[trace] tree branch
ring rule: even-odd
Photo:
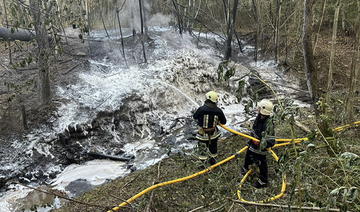
[[[95,204],[82,202],[77,200],[72,199],[58,194],[40,189],[30,186],[23,184],[19,182],[13,182],[15,183],[28,188],[34,190],[51,195],[58,197],[62,199],[63,199],[76,203],[93,207],[102,208],[100,209],[106,210],[108,207],[103,206]]]
[[[311,207],[304,207],[288,205],[283,205],[269,204],[259,203],[247,202],[236,200],[231,200],[234,202],[240,204],[250,205],[254,206],[269,207],[274,207],[288,209],[308,210],[315,211],[321,211],[323,210],[335,212],[340,212],[340,209],[330,208]]]

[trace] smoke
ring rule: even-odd
[[[138,0],[127,0],[120,14],[121,21],[123,26],[126,27],[132,28],[138,31],[141,29],[140,11],[139,2]],[[170,21],[171,21],[171,16],[165,15],[161,13],[152,14],[151,11],[151,5],[152,0],[143,0],[143,5],[144,9],[143,14],[145,27],[150,26],[168,26]],[[121,6],[123,1],[121,1],[117,3]]]
[[[149,19],[147,24],[149,25],[147,26],[169,26],[169,22],[171,21],[171,16],[167,15],[164,15],[160,13],[155,13],[157,14],[152,15],[150,19]]]

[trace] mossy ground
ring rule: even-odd
[[[347,161],[338,157],[330,157],[323,142],[319,140],[311,141],[316,147],[313,151],[306,147],[311,142],[305,142],[299,145],[282,147],[275,150],[280,157],[280,163],[275,162],[268,154],[270,187],[263,189],[255,189],[252,185],[257,175],[251,176],[242,189],[242,196],[248,200],[261,200],[278,194],[280,190],[282,173],[286,173],[288,181],[286,195],[282,198],[271,203],[283,205],[309,206],[339,208],[346,208],[353,211],[360,211],[360,196],[349,202],[341,194],[331,197],[329,192],[340,187],[360,187],[360,161]],[[190,180],[156,189],[136,200],[122,211],[250,211],[281,211],[285,209],[242,205],[232,201],[237,199],[236,192],[241,179],[240,170],[245,154],[241,154],[239,157],[221,166],[210,172]],[[69,212],[74,211],[105,211],[115,206],[157,182],[162,182],[190,175],[206,168],[210,164],[204,163],[188,154],[176,154],[144,170],[134,172],[123,178],[114,180],[80,196],[77,200],[102,206],[98,208],[69,202],[64,207],[57,211]],[[219,152],[218,161],[227,158],[245,146],[246,140],[238,136],[233,136],[218,142]],[[360,131],[356,127],[336,135],[337,141],[343,144],[344,151],[351,152],[360,155],[359,137]],[[290,127],[285,122],[277,126],[278,137],[290,138]],[[307,136],[302,132],[296,129],[295,133],[297,137]]]

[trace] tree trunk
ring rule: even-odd
[[[132,30],[134,40],[136,35],[135,24],[134,9],[134,5],[132,4],[135,4],[131,1],[128,1],[130,5],[131,11],[131,24],[133,29]]]
[[[355,28],[357,33],[356,34],[356,38],[355,49],[353,53],[352,60],[350,77],[349,90],[345,103],[346,117],[347,121],[349,122],[353,121],[354,117],[353,104],[354,103],[355,91],[357,83],[358,75],[360,67],[359,62],[360,64],[360,31],[359,33],[360,27],[360,8],[358,8],[357,22]]]
[[[143,36],[144,32],[144,24],[143,19],[144,21],[143,16],[143,4],[142,0],[139,0],[139,7],[140,17],[141,29],[141,33]]]
[[[277,9],[277,13],[275,29],[275,62],[278,62],[279,56],[279,36],[280,26],[281,12],[282,4],[282,0],[276,0],[277,6],[276,4]]]
[[[311,39],[312,37],[313,10],[314,0],[304,0],[304,11],[303,34],[303,45],[304,63],[304,67],[306,75],[307,80],[307,84],[310,95],[311,98],[314,104],[315,104],[318,98],[317,79],[317,73],[315,68],[313,52],[312,43]]]
[[[234,32],[237,11],[239,0],[234,0],[232,13],[232,17],[231,18],[229,13],[229,17],[227,19],[228,23],[227,24],[227,37],[225,47],[225,51],[224,60],[229,60],[231,56],[232,49],[231,47],[232,39]],[[230,5],[227,6],[230,7]]]
[[[103,27],[105,31],[108,38],[110,39],[110,36],[107,30],[103,16],[102,12],[100,9],[101,22],[102,20]]]
[[[21,107],[20,105],[21,113],[22,121],[23,129],[26,129],[24,130],[28,129],[27,121],[26,110],[24,105],[22,101],[21,103]]]
[[[38,47],[37,54],[37,61],[39,72],[39,81],[38,85],[39,89],[40,102],[43,104],[47,104],[50,102],[51,98],[50,82],[49,71],[49,46],[48,36],[45,24],[45,18],[41,12],[42,6],[42,0],[30,0],[30,9],[31,15],[33,19],[36,35],[36,39]]]
[[[313,50],[314,54],[315,54],[317,44],[318,40],[318,36],[319,36],[322,24],[324,17],[326,6],[326,1],[328,0],[324,0],[322,6],[322,12],[320,21],[317,33],[316,32],[315,38]]]
[[[88,0],[85,0],[85,9],[86,13],[85,17],[87,26],[87,33],[89,37],[90,34],[90,11],[89,4]]]
[[[241,41],[239,37],[237,32],[235,30],[234,33],[236,37],[238,43],[239,49],[240,52],[243,53],[244,53],[242,47]]]
[[[342,32],[345,32],[346,30],[346,21],[345,23],[346,18],[346,14],[344,9],[341,9],[341,13],[342,21],[341,22]]]
[[[330,58],[329,65],[328,77],[327,88],[327,101],[329,96],[328,94],[331,90],[332,89],[333,73],[333,68],[335,53],[335,47],[337,35],[338,20],[341,2],[341,0],[338,0],[336,4],[336,6],[333,23],[332,41]]]
[[[144,28],[144,34],[147,35],[148,35],[148,31],[147,20],[147,11],[144,4],[143,0],[141,0],[142,2],[142,7],[143,19],[142,17]]]
[[[182,35],[182,31],[183,31],[182,27],[182,23],[181,19],[182,20],[180,16],[180,13],[177,2],[176,0],[172,0],[172,2],[174,6],[176,13],[177,20],[178,24],[178,27],[180,35]]]
[[[120,37],[121,41],[122,53],[125,63],[127,66],[127,62],[125,54],[124,45],[124,41],[122,32],[122,28],[120,20],[119,11],[120,13],[120,11],[117,7],[116,14],[117,18],[119,27]]]
[[[14,40],[25,41],[30,41],[34,39],[35,37],[35,32],[23,29],[15,29],[14,33],[13,31],[12,33],[10,28],[2,27],[0,27],[0,39],[3,40],[16,41]]]
[[[252,0],[252,4],[254,13],[254,15],[256,23],[256,28],[255,43],[254,60],[256,63],[258,60],[258,52],[260,41],[260,29],[261,31],[260,22],[260,6],[258,0]]]
[[[3,0],[4,11],[5,19],[5,23],[7,30],[9,26],[8,23],[7,8],[5,1],[6,0]],[[12,54],[11,47],[11,43],[9,39],[7,39],[7,44],[9,51],[9,63],[12,64]]]
[[[143,4],[142,0],[139,0],[139,8],[140,14],[141,30],[141,39],[140,37],[142,46],[144,61],[146,64],[147,62],[146,51],[144,41],[145,37],[144,36],[144,28],[143,11]]]
[[[195,13],[194,16],[193,20],[190,25],[190,30],[192,34],[193,24],[194,26],[194,20],[196,20],[200,11],[202,4],[202,0],[200,0],[199,3],[198,8]],[[195,4],[193,1],[194,7],[193,5],[195,11]]]

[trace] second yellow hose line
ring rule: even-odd
[[[263,203],[273,201],[278,199],[284,196],[286,189],[286,176],[284,173],[282,176],[282,185],[280,193],[277,195],[264,200],[256,201],[250,201],[246,200],[241,197],[241,189],[242,187],[249,175],[253,173],[253,171],[251,168],[245,175],[240,182],[239,186],[239,190],[237,190],[237,195],[239,200],[244,202],[255,203]],[[271,153],[275,160],[277,161],[279,160],[278,156],[272,151],[274,150],[268,149]],[[289,145],[292,143],[288,142],[290,143],[284,143],[280,145],[282,146]],[[300,140],[298,143],[301,142]]]

